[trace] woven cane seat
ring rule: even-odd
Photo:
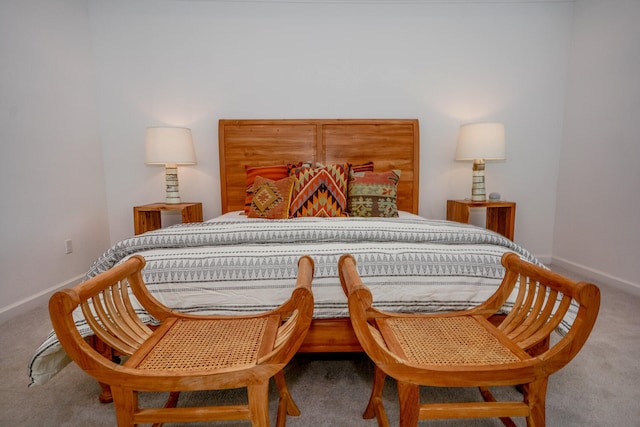
[[[511,351],[500,343],[500,341],[475,319],[469,316],[460,317],[406,318],[390,318],[385,320],[393,336],[383,333],[385,340],[396,339],[408,361],[418,365],[436,365],[440,366],[461,365],[489,365],[518,362],[522,360]]]
[[[137,368],[147,370],[167,370],[186,371],[210,369],[223,369],[256,364],[263,337],[269,318],[249,318],[247,319],[232,319],[196,320],[178,319],[169,329],[139,364]]]

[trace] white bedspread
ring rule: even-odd
[[[287,220],[249,219],[235,211],[205,223],[183,224],[142,234],[119,242],[102,255],[86,275],[92,277],[134,254],[142,254],[148,262],[142,274],[149,289],[165,305],[184,312],[210,314],[235,314],[265,311],[283,302],[290,294],[295,282],[298,258],[303,255],[310,255],[316,264],[313,285],[316,318],[348,317],[345,297],[339,283],[337,261],[342,254],[351,253],[357,261],[360,275],[373,292],[376,306],[382,310],[427,312],[469,308],[482,302],[497,288],[504,273],[500,261],[502,254],[510,250],[532,262],[539,264],[527,251],[500,235],[482,228],[452,222],[429,220],[406,213],[390,219],[346,218],[302,218]],[[52,332],[35,353],[29,365],[29,374],[33,384],[44,383],[69,362]],[[83,321],[78,321],[82,333],[90,333]]]

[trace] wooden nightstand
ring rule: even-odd
[[[486,228],[499,233],[513,241],[514,234],[516,206],[515,202],[498,201],[474,202],[470,200],[447,200],[447,220],[465,223],[469,223],[470,208],[478,208],[482,207],[486,208]]]
[[[133,207],[134,221],[134,231],[136,235],[149,231],[157,229],[162,227],[161,222],[161,211],[172,211],[177,210],[181,211],[182,217],[182,223],[203,222],[202,203],[198,202],[196,203],[182,203],[176,204],[156,203],[140,206]]]

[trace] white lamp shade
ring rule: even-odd
[[[500,160],[506,158],[505,147],[505,132],[503,123],[473,123],[471,124],[465,124],[460,126],[456,152],[456,160],[473,160],[477,159],[490,160]]]
[[[151,127],[146,129],[145,160],[145,164],[180,164],[187,165],[196,163],[195,153],[190,129],[186,128],[170,127]]]

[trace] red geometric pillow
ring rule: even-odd
[[[290,208],[290,217],[307,217],[311,216],[328,217],[340,217],[347,216],[347,186],[349,174],[349,164],[338,164],[317,168],[294,168],[291,173],[295,180]]]
[[[289,214],[289,209],[294,181],[294,178],[290,176],[276,181],[257,176],[253,185],[253,197],[249,211],[247,215],[251,218],[282,219],[288,218]]]
[[[398,217],[397,202],[397,186],[400,175],[400,170],[393,170],[391,171],[378,173],[374,172],[358,172],[351,174],[349,184],[349,192],[348,203],[350,215],[360,217]]]
[[[246,177],[246,194],[244,208],[245,214],[248,215],[253,197],[254,189],[254,182],[256,177],[259,176],[276,181],[285,178],[289,176],[289,166],[287,165],[259,166],[255,167],[245,165]]]
[[[363,164],[355,165],[351,165],[350,172],[352,174],[358,172],[373,172],[374,170],[374,164],[373,160]]]

